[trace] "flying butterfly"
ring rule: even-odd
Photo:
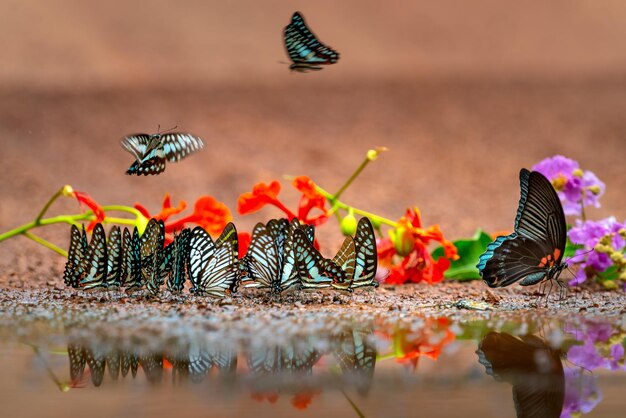
[[[191,292],[200,295],[208,295],[220,298],[224,297],[227,290],[236,291],[236,285],[232,286],[237,281],[237,249],[238,245],[236,229],[231,221],[225,228],[218,240],[214,243],[208,233],[202,227],[197,227],[192,230],[189,246],[189,277],[192,284]]]
[[[81,261],[79,268],[81,272],[79,283],[84,290],[100,287],[106,287],[107,271],[107,256],[106,237],[104,229],[101,223],[95,225],[92,233],[92,237],[85,256]]]
[[[521,195],[514,226],[514,231],[511,235],[497,237],[480,257],[477,267],[485,283],[490,287],[503,287],[519,281],[522,286],[532,285],[546,281],[555,280],[560,286],[559,275],[568,265],[562,261],[566,243],[566,223],[562,205],[556,192],[549,180],[539,172],[531,172],[523,168],[520,172]]]
[[[201,139],[188,133],[173,132],[171,133],[162,133],[150,134],[140,133],[127,136],[121,141],[122,146],[135,157],[135,160],[126,173],[130,175],[154,175],[159,174],[165,170],[166,160],[170,162],[177,162],[194,152],[203,148],[204,144]]]
[[[289,66],[292,71],[305,72],[312,70],[322,70],[321,65],[327,65],[336,63],[339,58],[339,53],[320,42],[307,26],[302,15],[296,11],[293,15],[290,24],[286,26],[283,33],[285,46],[288,54],[293,63]]]
[[[564,371],[560,356],[560,350],[553,349],[543,340],[537,336],[531,335],[516,337],[506,333],[491,332],[482,339],[476,352],[479,358],[479,362],[485,367],[486,373],[498,381],[506,381],[512,385],[513,399],[516,411],[518,417],[536,417],[557,418],[561,416],[565,397],[565,378]]]
[[[320,289],[330,287],[332,283],[342,283],[346,281],[346,275],[344,271],[331,260],[323,257],[314,247],[307,237],[303,230],[299,229],[294,231],[294,236],[293,240],[297,259],[297,267],[301,282],[302,289]]]
[[[364,287],[370,287],[377,288],[379,285],[375,278],[377,269],[377,255],[376,240],[371,222],[368,217],[364,217],[359,220],[354,240],[356,251],[356,255],[354,277],[350,286],[353,289]]]
[[[84,228],[80,232],[76,225],[72,225],[70,233],[70,245],[68,251],[68,259],[65,266],[64,273],[64,282],[66,286],[70,286],[74,288],[78,288],[81,274],[80,266],[82,261],[86,254],[88,246],[86,235]]]

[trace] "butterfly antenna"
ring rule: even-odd
[[[176,125],[173,127],[165,130],[161,133],[164,133],[172,131],[178,128],[178,126]]]
[[[576,254],[570,257],[565,261],[568,262],[574,258],[577,257],[588,254],[591,252],[596,251],[593,248],[589,250],[578,254]]]

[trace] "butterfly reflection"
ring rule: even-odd
[[[261,346],[251,346],[241,351],[203,341],[192,341],[160,351],[131,350],[118,348],[101,342],[84,343],[84,339],[70,341],[68,345],[69,369],[71,381],[85,383],[89,378],[94,386],[128,377],[134,378],[143,373],[150,384],[157,384],[168,378],[176,384],[186,382],[196,384],[211,378],[216,379],[221,383],[242,382],[253,392],[270,389],[276,393],[293,393],[304,389],[318,392],[328,384],[321,381],[329,377],[344,387],[353,389],[363,397],[368,393],[373,377],[377,353],[370,329],[351,329],[324,339],[300,337],[286,343]],[[245,357],[245,361],[237,360]]]
[[[565,392],[565,381],[564,372],[560,357],[560,350],[555,350],[548,346],[544,340],[536,336],[515,337],[506,333],[491,332],[480,342],[477,353],[480,362],[485,368],[487,373],[498,381],[506,381],[512,385],[513,400],[518,418],[546,418],[559,417],[563,408]]]

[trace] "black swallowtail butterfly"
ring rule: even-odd
[[[321,43],[306,25],[303,17],[299,12],[295,12],[292,17],[291,23],[284,28],[284,40],[286,49],[289,56],[293,63],[289,66],[292,71],[304,72],[311,70],[322,70],[321,65],[335,64],[339,58],[339,53]]]

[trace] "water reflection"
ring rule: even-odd
[[[369,416],[358,410],[360,404],[371,405],[370,400],[401,393],[402,399],[411,399],[415,393],[426,393],[436,385],[441,374],[450,382],[450,376],[455,378],[459,388],[475,386],[476,372],[485,371],[480,379],[486,382],[497,381],[512,388],[510,413],[522,417],[571,417],[592,412],[602,398],[597,370],[615,371],[621,382],[626,382],[624,371],[624,324],[582,318],[537,322],[528,318],[506,321],[494,317],[464,321],[441,317],[374,320],[367,325],[304,332],[278,333],[263,340],[249,336],[235,340],[231,338],[204,338],[209,334],[192,332],[178,339],[154,333],[149,339],[136,335],[120,339],[119,330],[106,334],[100,329],[88,331],[79,327],[66,328],[67,356],[70,368],[47,367],[48,373],[61,389],[88,387],[115,387],[116,381],[125,380],[134,384],[148,381],[149,386],[168,387],[162,383],[203,387],[225,388],[230,395],[274,404],[281,396],[289,399],[292,407],[303,409],[324,401],[322,393],[343,395],[357,414]],[[50,351],[33,346],[38,357],[46,361],[56,358]],[[421,359],[430,359],[425,365],[432,374],[423,374]],[[61,376],[69,376],[67,384]],[[446,363],[456,364],[451,369]]]
[[[491,332],[484,337],[480,343],[477,352],[481,364],[485,366],[486,372],[497,380],[507,382],[512,385],[513,400],[518,417],[539,417],[543,418],[560,417],[563,406],[565,393],[565,382],[564,371],[561,359],[561,351],[553,349],[542,339],[533,335],[515,337],[507,333]]]

